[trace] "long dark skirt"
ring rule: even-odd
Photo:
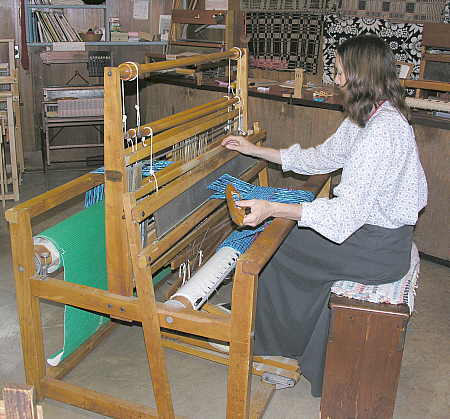
[[[396,229],[390,229],[369,225],[365,225],[339,245],[332,242],[310,229],[294,227],[281,246],[262,272],[259,280],[256,313],[254,354],[259,355],[274,355],[290,357],[299,360],[302,373],[310,382],[312,396],[321,397],[325,355],[330,319],[330,311],[328,307],[331,287],[334,281],[347,280],[374,285],[396,281],[406,274],[409,268],[413,226],[406,226]]]

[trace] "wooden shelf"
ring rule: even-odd
[[[105,3],[101,5],[67,5],[63,4],[57,5],[50,5],[34,4],[28,3],[26,6],[32,9],[106,9],[107,7],[106,3]]]
[[[122,41],[123,42],[115,41],[100,41],[96,42],[83,42],[87,46],[135,46],[156,45],[160,45],[164,46],[168,43],[165,41],[138,41],[134,42]],[[30,47],[45,47],[52,46],[52,43],[31,42],[26,44]]]

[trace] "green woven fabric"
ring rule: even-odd
[[[51,241],[59,251],[64,269],[64,281],[107,290],[105,232],[104,202],[100,201],[37,235]],[[49,364],[55,366],[71,354],[103,325],[110,321],[108,316],[97,314],[92,312],[66,305],[64,315],[64,347],[52,355],[47,360]],[[170,273],[170,266],[159,271],[152,279],[155,285]]]
[[[64,270],[64,281],[93,287],[106,290],[107,288],[105,239],[104,204],[99,202],[66,219],[58,224],[42,232],[39,236],[49,239],[56,247],[60,253]],[[72,353],[103,325],[109,321],[109,317],[66,305],[64,315],[64,348],[51,355],[48,359],[49,364],[56,365]]]

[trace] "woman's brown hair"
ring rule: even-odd
[[[361,127],[365,126],[373,107],[385,100],[389,100],[405,117],[409,121],[409,109],[405,102],[404,91],[398,79],[394,56],[391,49],[378,37],[370,35],[364,35],[348,39],[337,47],[337,54],[340,58],[346,79],[344,94],[344,106],[350,119]]]

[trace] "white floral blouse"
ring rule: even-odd
[[[331,172],[342,168],[341,182],[334,190],[334,198],[320,198],[310,203],[303,203],[302,217],[297,225],[311,228],[336,243],[341,243],[364,224],[369,224],[387,228],[395,228],[416,223],[419,211],[427,204],[427,185],[425,175],[420,162],[413,130],[405,119],[389,102],[384,102],[367,123],[365,128],[361,128],[347,118],[342,123],[334,134],[319,146],[303,150],[299,144],[281,150],[282,171],[293,171],[297,173],[310,175]]]

